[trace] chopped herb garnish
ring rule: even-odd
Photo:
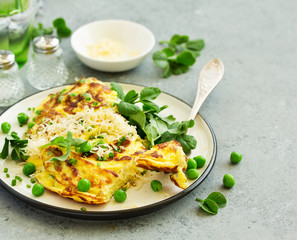
[[[15,176],[15,179],[21,182],[22,182],[22,178],[18,176]]]
[[[96,101],[92,103],[94,106],[98,106],[99,104],[100,103]]]
[[[84,207],[80,207],[82,208],[79,210],[83,211],[87,211],[88,210]]]
[[[142,176],[146,174],[146,171],[144,171],[142,172],[141,173]]]
[[[69,159],[68,161],[68,165],[72,165],[77,163],[77,160],[75,159]]]
[[[99,163],[98,161],[97,166],[100,167],[101,165],[100,161]]]
[[[106,142],[102,139],[101,138],[98,142],[97,140],[97,144],[104,144]]]
[[[27,188],[31,188],[31,185],[27,184],[26,186]]]
[[[13,179],[11,183],[11,186],[16,186],[16,179]]]
[[[71,95],[69,96],[75,97],[78,95],[76,93],[72,93],[68,95]]]
[[[41,114],[41,110],[39,109],[40,110],[36,110],[35,114],[39,116]]]
[[[124,137],[123,135],[118,141],[118,146],[120,146],[126,139],[125,135]]]
[[[90,101],[91,99],[91,95],[87,93],[83,93],[82,95],[85,99],[86,101]]]
[[[28,125],[28,129],[30,129],[36,124],[34,122],[30,122]]]
[[[88,138],[91,140],[95,139],[95,137],[96,136],[92,135]]]
[[[80,83],[85,83],[87,81],[83,78],[78,81]]]

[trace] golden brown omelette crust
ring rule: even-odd
[[[117,148],[121,145],[121,152],[114,150],[114,155],[107,158],[105,162],[101,160],[98,167],[98,156],[94,153],[85,154],[76,152],[73,146],[69,158],[65,161],[50,161],[51,157],[63,155],[65,150],[55,145],[50,146],[40,150],[40,158],[30,158],[27,160],[36,163],[39,174],[36,175],[37,180],[49,190],[57,193],[64,197],[72,198],[76,201],[92,204],[96,204],[107,203],[111,198],[114,192],[128,183],[134,181],[137,175],[141,173],[144,169],[160,171],[170,173],[176,173],[186,169],[187,158],[182,149],[181,144],[177,141],[173,141],[156,145],[148,151],[142,144],[137,143],[137,150],[132,148],[136,143],[127,138],[127,139],[120,144],[116,141],[112,143],[113,147]],[[72,86],[66,88],[58,93],[49,95],[36,110],[30,120],[35,122],[35,126],[26,133],[28,138],[38,133],[39,127],[57,118],[67,118],[68,115],[73,115],[87,108],[93,108],[94,110],[102,108],[110,108],[116,97],[115,92],[105,86],[95,78],[89,78],[84,81],[79,81]],[[81,192],[77,190],[78,181],[83,178],[90,179],[91,185],[89,192]],[[171,180],[178,186],[182,188],[186,188],[187,184],[180,184],[176,177],[171,177]],[[74,164],[69,164],[69,159],[75,159],[78,161]],[[92,97],[87,101],[85,100],[86,94]],[[184,178],[183,173],[178,176]]]

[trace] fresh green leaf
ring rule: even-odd
[[[139,111],[134,114],[130,114],[129,117],[134,121],[143,129],[145,126],[146,121],[146,117],[143,111],[139,110],[141,111]]]
[[[61,27],[57,29],[57,35],[62,38],[66,38],[70,36],[72,32],[68,27]]]
[[[200,51],[204,48],[205,44],[203,39],[195,39],[197,40],[193,40],[186,43],[186,48],[187,48],[194,51]]]
[[[2,150],[0,156],[2,159],[6,159],[8,155],[9,151],[9,141],[6,137],[5,139],[5,142]]]
[[[175,55],[175,49],[174,49],[170,47],[166,48],[165,48],[161,51],[166,54],[167,57],[170,57]]]
[[[179,44],[177,45],[188,42],[189,41],[189,37],[185,35],[181,35],[183,36],[176,34],[171,38],[170,43],[173,44]]]
[[[154,62],[158,67],[162,68],[166,68],[168,65],[167,56],[164,52],[160,51],[157,51],[153,54],[152,58]]]
[[[66,153],[58,157],[57,156],[55,157],[50,158],[50,161],[54,161],[57,160],[62,161],[66,161],[68,158],[70,154],[71,150],[72,137],[72,133],[69,131],[67,132],[66,143]]]
[[[122,100],[124,100],[125,95],[122,88],[119,84],[115,82],[111,82],[110,85],[111,85],[111,89],[117,92],[118,94],[118,98]]]
[[[133,104],[121,101],[118,106],[118,111],[123,115],[128,117],[128,116],[132,114],[136,114],[136,113],[141,110],[140,109],[139,107]]]
[[[79,147],[86,143],[87,142],[89,142],[87,140],[76,138],[72,138],[71,143],[71,145],[75,147]]]
[[[187,50],[187,51],[191,52],[194,56],[196,58],[200,56],[200,52],[199,51]]]
[[[207,199],[211,199],[211,200],[215,201],[219,208],[222,208],[226,206],[227,202],[226,198],[225,197],[222,193],[218,192],[212,192],[212,193],[208,195]]]
[[[159,112],[166,109],[167,107],[168,109],[168,105],[164,105],[161,107],[160,108]]]
[[[154,146],[154,141],[158,136],[158,132],[156,128],[151,124],[150,124],[146,125],[146,126],[144,130],[147,136],[148,141],[150,142],[151,146]]]
[[[206,212],[213,214],[217,214],[219,206],[218,208],[218,206],[216,202],[210,199],[205,199],[203,204],[202,205],[208,205],[208,211]],[[204,207],[204,210],[206,210],[207,208],[205,208],[205,206]]]
[[[145,87],[145,89],[144,87],[140,93],[140,101],[147,100],[153,100],[157,98],[161,93],[161,90],[159,88],[151,87]]]
[[[14,148],[11,153],[11,156],[12,160],[16,161],[21,159],[20,153],[19,153],[18,149]]]
[[[168,130],[168,128],[167,124],[163,121],[159,119],[153,118],[151,118],[150,121],[151,125],[155,127],[157,129],[158,135],[161,135]]]
[[[177,56],[176,58],[177,62],[186,66],[191,66],[195,63],[196,59],[192,52],[188,51],[184,51],[182,52],[178,55]]]
[[[53,22],[53,26],[56,28],[61,28],[62,26],[62,28],[66,27],[66,23],[64,19],[62,18],[56,18]]]
[[[176,138],[176,140],[180,142],[182,146],[185,153],[187,153],[191,151],[191,150],[196,148],[197,144],[197,142],[195,138],[193,136],[185,134],[181,134],[183,135],[178,135]]]
[[[138,96],[138,92],[137,94],[135,90],[130,90],[126,95],[124,98],[124,102],[133,103],[137,100]]]
[[[166,66],[163,73],[163,77],[166,78],[170,77],[172,73],[171,70],[170,64],[168,64],[167,67]]]
[[[189,70],[189,67],[185,65],[176,63],[171,63],[171,70],[172,74],[177,75],[179,75],[185,73]]]
[[[159,112],[160,110],[159,106],[151,101],[147,100],[143,100],[140,102],[144,105],[142,107],[145,112]]]

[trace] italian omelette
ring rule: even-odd
[[[155,145],[152,149],[147,149],[147,142],[139,137],[135,126],[129,125],[127,120],[117,112],[117,92],[107,87],[100,81],[94,78],[84,78],[58,92],[50,95],[38,106],[30,117],[30,121],[36,124],[28,130],[25,136],[28,141],[26,151],[29,156],[27,160],[36,166],[35,178],[48,190],[55,192],[64,197],[73,199],[78,202],[93,204],[101,204],[109,202],[116,190],[124,187],[129,188],[144,170],[153,170],[166,172],[174,184],[183,189],[188,186],[187,179],[183,171],[187,168],[187,158],[179,142],[173,141]],[[89,142],[93,148],[87,153],[81,152],[73,145],[65,161],[51,161],[54,157],[64,156],[66,149],[58,145],[47,143],[58,137],[66,137],[70,131],[73,138]],[[87,192],[78,191],[77,187],[79,180],[84,178],[88,179],[92,185]]]

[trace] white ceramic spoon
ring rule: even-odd
[[[207,97],[215,87],[220,81],[222,79],[224,72],[224,66],[222,62],[219,58],[215,58],[210,61],[205,65],[200,74],[198,82],[198,87],[196,95],[196,98],[191,112],[188,119],[194,119],[203,103]]]

